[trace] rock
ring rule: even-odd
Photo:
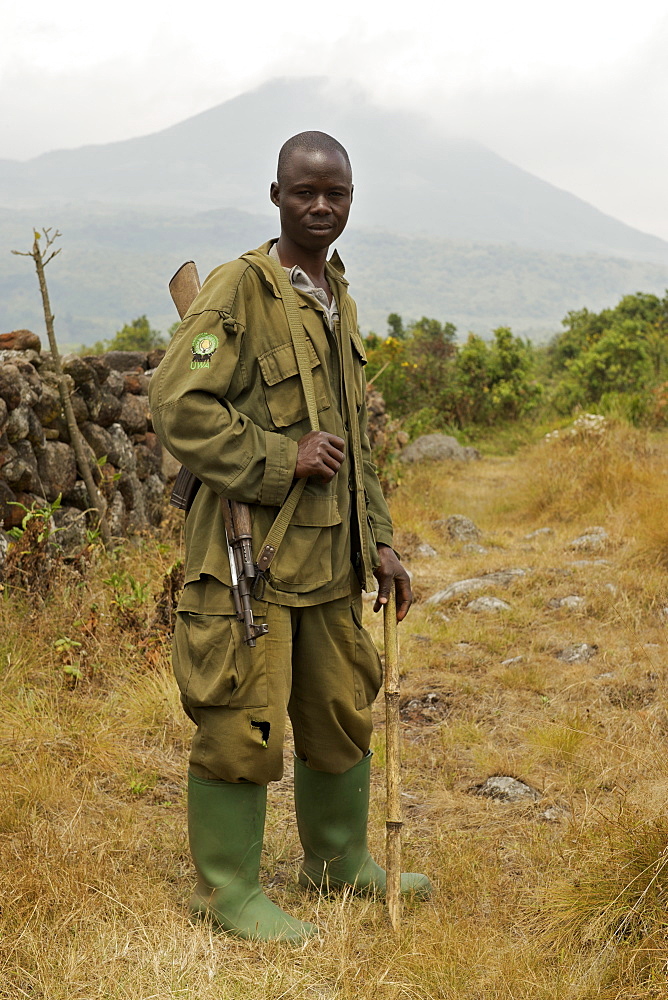
[[[567,663],[578,663],[587,662],[597,654],[599,646],[586,643],[579,643],[577,644],[570,644],[565,647],[554,654],[557,659]]]
[[[152,370],[156,369],[166,354],[166,349],[162,348],[156,348],[148,353],[146,362],[148,369]]]
[[[543,527],[531,532],[524,536],[524,540],[531,540],[545,536],[550,536],[554,534],[554,530],[549,527]]]
[[[438,555],[437,551],[428,543],[422,542],[417,545],[415,552],[417,556],[425,558],[431,558],[439,556]]]
[[[448,534],[453,541],[470,542],[477,542],[482,538],[482,533],[472,520],[463,515],[457,514],[452,514],[441,522],[437,522],[438,525],[443,524]]]
[[[434,594],[426,600],[426,604],[430,605],[443,603],[465,594],[492,586],[508,586],[517,579],[530,573],[530,569],[512,568],[492,572],[476,577],[455,582],[445,589]]]
[[[19,372],[23,383],[22,388],[22,401],[32,406],[35,402],[41,396],[43,383],[34,365],[22,359],[15,361],[15,366]]]
[[[110,434],[103,428],[92,422],[87,422],[81,425],[81,431],[86,441],[91,448],[97,461],[105,457],[109,460],[109,454],[114,450],[114,440]]]
[[[150,475],[154,475],[160,473],[161,462],[150,449],[143,444],[138,444],[134,446],[136,462],[136,469],[137,475],[140,480],[146,480]]]
[[[441,434],[430,434],[419,437],[402,451],[400,458],[402,462],[411,463],[423,461],[442,461],[446,460],[459,461],[467,461],[480,459],[480,453],[474,448],[460,445],[454,437]]]
[[[593,566],[606,566],[610,565],[609,561],[605,559],[596,559],[592,560],[586,559],[576,560],[571,563],[571,567],[577,567],[577,568]]]
[[[52,503],[60,493],[65,494],[74,488],[77,476],[76,462],[72,449],[64,442],[46,441],[45,446],[38,456],[38,468],[46,499]]]
[[[96,423],[105,428],[117,423],[120,417],[122,406],[120,398],[103,389],[100,394]]]
[[[16,442],[13,449],[14,455],[2,466],[2,476],[14,491],[29,491],[36,490],[39,485],[38,463],[31,445],[27,440],[23,439]]]
[[[10,538],[4,531],[0,530],[0,580],[2,577],[2,573],[5,563],[10,542]]]
[[[16,499],[15,493],[4,479],[0,479],[0,525],[6,527],[12,526],[10,523],[13,513],[18,509],[12,506]]]
[[[123,376],[124,380],[124,388],[125,392],[135,395],[147,395],[150,379],[143,374],[135,373],[128,373]]]
[[[22,329],[0,335],[0,350],[11,350],[20,351],[31,350],[40,353],[42,347],[40,337],[28,330]]]
[[[511,605],[499,598],[485,595],[477,598],[466,605],[466,609],[474,613],[489,612],[495,612],[511,609]]]
[[[139,371],[144,372],[147,367],[147,354],[139,351],[111,351],[104,356],[107,363],[111,369],[117,372]]]
[[[7,362],[15,363],[19,362],[23,363],[27,362],[36,367],[41,367],[42,363],[42,359],[39,353],[31,349],[19,350],[5,349],[0,356],[0,363]]]
[[[526,801],[538,801],[542,797],[539,791],[518,779],[508,776],[501,776],[497,775],[489,778],[473,790],[475,794],[501,801],[512,803]]]
[[[489,550],[483,546],[477,543],[470,543],[463,544],[462,551],[466,553],[477,554],[487,554]]]
[[[43,448],[45,443],[45,436],[44,431],[34,411],[31,408],[28,412],[28,432],[26,436],[31,445],[37,450]]]
[[[119,422],[127,434],[142,434],[146,433],[148,426],[149,409],[147,397],[127,394],[122,397],[121,404],[121,413],[119,418]]]
[[[127,517],[125,503],[121,494],[117,491],[107,509],[107,515],[111,536],[119,538],[125,536],[127,528]]]
[[[160,477],[156,474],[152,474],[147,478],[143,484],[145,509],[148,522],[154,526],[159,526],[163,519],[168,501],[166,496],[165,485]]]
[[[77,387],[77,393],[83,400],[87,408],[88,418],[92,421],[97,421],[101,402],[101,391],[96,381],[92,380]]]
[[[106,390],[118,398],[122,396],[125,390],[124,376],[119,372],[112,369],[109,373],[108,377],[105,383],[105,390]]]
[[[118,469],[124,471],[134,471],[136,467],[136,460],[133,447],[128,437],[120,424],[116,423],[107,428],[112,445],[108,453],[108,461]]]
[[[584,413],[579,415],[570,427],[562,430],[556,429],[546,434],[544,440],[549,441],[559,440],[562,436],[571,437],[599,437],[604,434],[607,426],[607,421],[604,415],[598,414]]]
[[[77,479],[73,487],[67,491],[63,491],[63,499],[70,507],[75,509],[79,512],[87,511],[92,505],[87,490],[85,483],[82,479]]]
[[[169,482],[175,479],[181,467],[181,463],[164,448],[162,449],[161,472],[164,479]]]
[[[101,385],[108,379],[111,369],[104,356],[102,355],[91,355],[83,357],[83,359],[94,371],[96,375],[98,383]]]
[[[551,609],[557,609],[564,608],[574,610],[582,606],[585,602],[584,598],[578,595],[571,595],[561,598],[554,598],[548,601],[547,607]]]
[[[86,517],[80,509],[64,506],[53,512],[53,518],[56,526],[55,541],[69,556],[79,553],[85,546],[87,542],[86,529],[87,531]]]
[[[50,425],[61,413],[61,403],[59,391],[49,384],[43,383],[41,398],[35,404],[33,411],[43,427]]]
[[[524,657],[521,655],[509,658],[503,661],[501,661],[501,665],[506,667],[511,666],[517,665],[520,663],[524,662]]]
[[[163,449],[160,440],[154,432],[148,432],[139,443],[147,447],[159,465],[161,464]]]
[[[127,511],[131,512],[135,510],[141,509],[142,513],[142,521],[144,513],[144,498],[141,484],[135,472],[124,471],[118,482],[118,489],[123,497]]]
[[[7,421],[8,415],[8,410],[7,405],[4,399],[0,398],[0,433],[4,433]]]
[[[610,539],[606,529],[598,525],[587,529],[583,534],[572,540],[569,544],[569,548],[575,550],[593,552],[603,550],[608,544]]]
[[[18,369],[15,365],[5,364],[0,364],[0,397],[6,404],[8,411],[11,411],[20,405],[21,401],[20,374]]]
[[[71,396],[70,399],[76,422],[79,426],[90,419],[90,415],[86,403],[82,397],[78,392],[74,392]]]
[[[551,806],[546,809],[539,815],[539,819],[545,822],[555,823],[560,821],[565,815],[565,811],[557,806]]]
[[[91,381],[97,382],[97,375],[94,368],[80,355],[70,353],[64,356],[61,360],[61,366],[64,373],[70,376],[76,386],[81,386]]]

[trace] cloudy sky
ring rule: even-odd
[[[103,6],[77,0],[33,0],[25,7],[3,0],[0,43],[0,158],[25,159],[51,149],[114,141],[159,130],[278,76],[322,75],[359,81],[378,104],[420,109],[435,118],[448,132],[477,139],[515,163],[634,226],[668,239],[668,126],[668,9],[664,0],[562,0],[559,4],[529,0],[470,0],[436,6],[433,1],[339,0],[334,4],[304,6],[258,0],[248,3],[119,0]]]

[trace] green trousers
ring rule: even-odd
[[[258,639],[254,648],[243,643],[243,627],[234,616],[182,612],[178,614],[173,647],[173,663],[184,709],[197,726],[191,749],[190,768],[199,778],[265,784],[283,777],[283,744],[287,711],[293,727],[296,755],[313,769],[334,774],[344,773],[360,761],[369,749],[372,728],[370,707],[382,683],[381,664],[373,642],[361,623],[362,597],[348,597],[310,607],[294,608],[264,603],[257,606],[256,621],[268,624],[269,634]]]

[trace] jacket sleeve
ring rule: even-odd
[[[245,330],[243,304],[240,309],[232,310],[206,308],[189,313],[174,337],[150,384],[149,396],[154,429],[167,450],[216,494],[247,503],[279,506],[284,502],[293,480],[297,457],[297,443],[284,435],[264,429],[235,407],[232,402],[244,387],[245,371],[240,359],[242,338]],[[206,284],[192,307],[197,310],[199,301],[208,306],[212,300]]]

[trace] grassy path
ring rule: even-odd
[[[190,926],[184,912],[193,877],[185,839],[183,780],[191,725],[181,713],[169,669],[167,644],[145,625],[162,578],[180,550],[180,534],[127,546],[110,562],[93,553],[83,578],[68,570],[47,602],[5,591],[0,606],[0,766],[0,997],[58,1000],[242,1000],[433,1000],[638,1000],[668,996],[668,772],[665,674],[668,532],[662,521],[668,490],[665,444],[614,427],[603,436],[554,441],[512,458],[491,458],[464,467],[426,466],[409,471],[392,499],[400,549],[413,573],[417,602],[401,629],[406,866],[430,874],[438,888],[433,903],[406,907],[403,939],[393,939],[382,904],[370,900],[305,897],[294,883],[299,847],[291,806],[291,771],[271,790],[263,874],[271,897],[300,918],[317,920],[323,935],[297,951],[276,945],[252,946]],[[377,856],[383,851],[383,705],[378,701],[373,766],[374,802],[370,839]],[[525,571],[503,583],[507,576],[434,605],[427,601],[452,583],[510,569]],[[479,794],[486,780],[495,775],[519,779],[529,790],[513,803]],[[454,513],[471,518],[482,532],[473,548],[450,537],[445,520]],[[467,606],[482,595],[503,600],[506,609],[475,611]],[[591,526],[605,529],[600,544],[572,545]],[[380,645],[382,625],[366,604],[367,622]],[[420,555],[426,542],[437,554]]]

